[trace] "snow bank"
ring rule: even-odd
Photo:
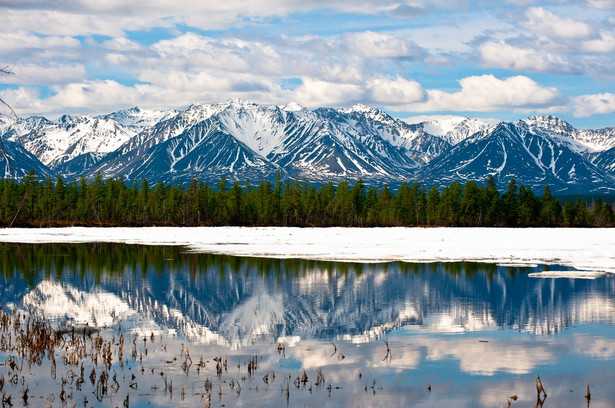
[[[606,272],[590,271],[567,271],[545,271],[536,273],[532,273],[528,274],[529,277],[536,278],[564,278],[587,279],[594,279],[606,276]]]
[[[446,262],[459,261],[492,262],[502,264],[557,264],[571,266],[581,270],[601,271],[615,273],[615,229],[569,229],[441,228],[287,228],[265,227],[252,228],[232,227],[209,228],[205,227],[188,228],[166,227],[131,228],[93,228],[73,227],[67,228],[33,229],[0,229],[0,241],[29,243],[46,242],[111,242],[153,245],[185,245],[191,251],[244,256],[366,262],[395,261],[422,262],[442,261]]]

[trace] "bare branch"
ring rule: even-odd
[[[12,70],[12,67],[6,66],[0,68],[0,74],[5,75],[9,75],[14,74]],[[0,97],[0,103],[6,106],[11,112],[15,119],[19,119],[16,113],[12,107],[6,102],[2,99]],[[1,113],[0,113],[1,116],[3,114]]]
[[[13,74],[12,68],[7,65],[6,67],[0,68],[0,73],[7,74]]]
[[[16,113],[10,105],[0,98],[0,103],[4,104],[11,112],[15,119],[18,119],[18,117]]]

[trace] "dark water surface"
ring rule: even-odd
[[[102,329],[100,336],[117,341],[120,335],[126,338],[125,364],[114,363],[110,375],[115,374],[118,386],[100,398],[87,380],[80,390],[68,379],[71,369],[58,356],[57,377],[51,378],[49,363],[21,368],[16,385],[8,380],[14,373],[7,363],[9,355],[0,351],[0,374],[5,380],[0,393],[13,396],[12,403],[21,407],[23,391],[27,388],[31,406],[123,406],[129,397],[129,406],[328,406],[505,407],[510,396],[512,408],[537,404],[536,378],[539,374],[548,397],[543,401],[543,407],[587,407],[587,384],[591,390],[590,407],[615,407],[615,279],[608,276],[595,279],[547,279],[527,277],[529,273],[549,269],[543,265],[527,268],[471,263],[405,263],[361,264],[252,258],[185,253],[183,248],[113,244],[0,244],[0,290],[2,310],[17,310],[49,318],[53,327],[87,324]],[[85,364],[86,375],[98,367],[91,362]],[[228,363],[218,372],[218,358]],[[63,389],[65,402],[58,398]]]

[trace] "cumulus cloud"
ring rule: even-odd
[[[594,53],[611,53],[615,51],[615,36],[609,33],[601,32],[600,38],[586,41],[583,44],[583,50]]]
[[[425,56],[426,53],[417,45],[414,42],[382,33],[377,33],[369,31],[359,32],[346,35],[346,41],[350,49],[355,53],[366,57],[377,58],[389,58],[416,59]]]
[[[84,66],[79,64],[62,64],[53,63],[43,66],[31,64],[20,64],[13,67],[14,74],[5,78],[4,82],[13,84],[28,85],[42,85],[68,83],[86,78],[86,71]]]
[[[401,4],[387,11],[387,14],[393,17],[400,18],[412,18],[428,14],[428,10],[422,7],[419,7],[408,4]]]
[[[585,39],[591,37],[594,33],[592,27],[588,24],[584,22],[575,20],[571,18],[563,18],[543,8],[537,7],[532,7],[527,10],[525,14],[526,20],[520,22],[523,27],[542,36],[556,39],[560,38],[569,39]]]
[[[296,76],[305,75],[318,77],[327,76],[331,79],[335,77],[339,80],[343,80],[347,77],[356,75],[357,68],[344,63],[343,52],[339,51],[337,55],[326,56],[315,54],[310,50],[314,42],[323,43],[317,39],[312,39],[307,45],[300,41],[286,40],[284,44],[276,46],[259,41],[250,41],[234,38],[218,39],[202,36],[192,33],[187,33],[169,40],[160,41],[152,46],[153,55],[147,65],[151,67],[158,66],[166,66],[185,71],[200,71],[205,70],[214,71],[257,74],[275,76]],[[140,60],[134,60],[136,67],[140,64]]]
[[[369,99],[380,106],[384,105],[389,106],[420,102],[426,100],[426,93],[418,82],[398,76],[393,80],[382,78],[374,78],[368,81],[367,86],[370,95]]]
[[[294,91],[291,99],[306,107],[331,106],[351,104],[360,101],[365,91],[359,84],[330,82],[313,78],[304,78],[301,85]]]
[[[128,39],[124,37],[119,37],[108,40],[103,43],[103,47],[109,50],[124,52],[131,51],[136,51],[144,49],[140,44],[134,41]]]
[[[615,2],[612,0],[586,0],[587,4],[592,7],[600,9],[611,9],[615,10]]]
[[[173,22],[154,16],[148,17],[147,9],[144,9],[143,15],[136,19],[132,16],[122,13],[112,14],[81,14],[70,8],[59,10],[50,10],[42,7],[39,9],[25,10],[3,8],[3,30],[15,32],[24,31],[33,31],[48,36],[84,36],[96,34],[116,37],[123,36],[126,30],[144,30],[154,27],[160,27],[173,28]],[[32,21],[37,21],[34,27]],[[56,3],[50,1],[49,4]]]
[[[5,34],[0,59],[15,67],[15,74],[4,82],[21,87],[3,90],[22,114],[68,110],[105,112],[132,105],[156,108],[182,107],[194,101],[217,102],[236,96],[264,103],[284,104],[293,99],[308,107],[349,105],[358,102],[395,110],[435,111],[564,110],[579,116],[610,112],[610,94],[588,95],[569,101],[555,88],[543,86],[519,73],[538,72],[552,75],[548,82],[568,81],[567,90],[575,81],[557,75],[586,75],[607,84],[604,91],[609,91],[614,73],[615,36],[611,28],[615,19],[605,10],[614,8],[612,0],[584,0],[583,4],[569,0],[546,3],[529,0],[508,0],[506,7],[496,3],[486,5],[466,0],[385,0],[375,3],[369,0],[342,0],[334,2],[322,0],[186,1],[179,4],[170,0],[101,1],[83,0],[4,0],[0,6]],[[491,75],[472,76],[478,60],[483,68],[510,69],[510,78],[499,79]],[[457,92],[439,90],[437,84],[447,83],[461,67],[466,73]],[[312,18],[323,10],[332,19],[323,25],[310,26]],[[158,40],[139,41],[149,29]],[[371,15],[350,21],[346,13]],[[409,18],[402,26],[398,18]],[[312,11],[309,17],[297,13]],[[438,15],[438,8],[449,12]],[[361,26],[368,19],[370,27]]]
[[[62,49],[64,52],[68,49],[77,49],[81,44],[79,40],[70,37],[60,36],[48,36],[44,37],[21,31],[16,32],[3,33],[3,42],[1,55],[7,59],[12,58],[15,54],[31,53],[44,50]]]
[[[537,50],[530,47],[519,47],[511,45],[503,41],[487,41],[479,46],[479,52],[483,63],[489,67],[502,68],[513,70],[540,72],[572,73],[575,69],[566,59],[561,56],[552,54],[545,50]]]
[[[575,117],[589,117],[598,114],[611,114],[615,113],[615,94],[611,93],[603,93],[601,94],[583,95],[573,98],[571,102],[571,108],[572,112]]]
[[[399,16],[422,10],[427,6],[445,9],[464,7],[468,0],[444,1],[430,1],[382,0],[375,3],[370,0],[339,0],[332,2],[325,0],[308,0],[298,1],[276,0],[253,0],[248,2],[241,0],[216,1],[212,0],[182,2],[180,6],[175,0],[134,0],[129,2],[118,0],[101,1],[83,0],[5,0],[2,5],[6,10],[4,21],[9,23],[11,30],[32,29],[31,21],[37,21],[39,32],[47,34],[59,34],[78,35],[101,34],[120,37],[125,30],[145,29],[156,27],[169,27],[176,24],[184,24],[194,27],[209,29],[225,29],[246,19],[260,18],[270,16],[286,16],[293,13],[325,8],[342,12],[375,15],[386,13],[395,13]]]
[[[555,106],[565,104],[567,99],[555,88],[542,86],[530,78],[523,76],[515,76],[504,79],[499,79],[492,75],[484,75],[480,76],[471,76],[459,80],[461,91],[450,93],[439,90],[427,90],[428,99],[424,102],[406,105],[407,110],[420,112],[435,111],[478,111],[487,112],[507,110],[530,110]]]

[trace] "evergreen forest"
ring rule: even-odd
[[[346,181],[316,185],[300,181],[263,180],[257,185],[228,182],[223,178],[215,187],[194,178],[189,185],[159,183],[152,185],[145,179],[128,182],[122,178],[103,179],[99,173],[91,182],[82,177],[66,181],[61,177],[40,179],[33,171],[20,180],[0,179],[0,227],[98,226],[293,226],[318,227],[433,226],[530,227],[579,226],[602,227],[615,226],[613,204],[598,199],[587,202],[577,198],[561,204],[546,185],[541,196],[534,194],[531,189],[510,180],[505,191],[501,192],[496,188],[496,180],[489,178],[482,186],[472,180],[464,184],[454,182],[444,188],[432,187],[428,189],[419,183],[404,183],[394,191],[385,184],[378,188],[366,186],[361,179],[352,183]]]

